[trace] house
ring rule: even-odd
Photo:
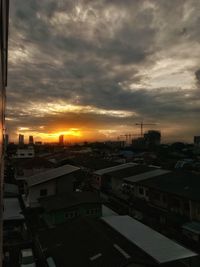
[[[24,215],[22,214],[22,210],[19,199],[18,197],[4,197],[3,202],[3,227],[4,243],[6,244],[15,242],[12,240],[21,239],[21,235],[24,229],[24,225],[25,221]]]
[[[33,146],[29,146],[26,148],[18,148],[15,155],[13,155],[13,158],[20,159],[30,158],[34,158],[35,157],[35,153],[34,148]]]
[[[19,178],[31,176],[36,174],[40,172],[43,172],[56,167],[54,163],[50,162],[46,159],[42,157],[33,157],[35,158],[27,159],[17,159],[13,160],[13,164],[15,168],[16,174],[16,179]]]
[[[140,165],[136,163],[124,163],[126,164],[121,164],[113,167],[102,169],[95,172],[94,173],[93,183],[95,188],[104,191],[111,192],[117,192],[121,191],[122,186],[123,182],[124,179],[138,174],[147,172],[147,171],[155,169],[154,167],[150,167],[145,165]]]
[[[80,175],[80,168],[75,166],[69,165],[65,165],[60,167],[56,168],[43,172],[37,174],[29,177],[26,179],[27,183],[28,190],[27,195],[27,204],[31,207],[35,207],[39,206],[39,202],[38,199],[49,196],[54,195],[61,194],[67,192],[71,192],[75,190],[75,186],[77,177]]]
[[[26,181],[27,177],[32,176],[38,173],[47,171],[51,169],[56,167],[55,164],[54,164],[50,162],[46,159],[41,157],[33,157],[35,158],[23,159],[13,159],[12,162],[13,167],[14,165],[15,173],[15,179],[17,182],[21,194],[24,194],[26,189]]]
[[[101,200],[98,194],[93,192],[89,192],[70,192],[63,194],[53,196],[45,197],[40,199],[40,204],[44,211],[42,216],[48,225],[63,223],[72,218],[77,217],[85,217],[100,218],[102,214]]]
[[[199,228],[200,218],[200,196],[199,192],[200,184],[200,179],[199,174],[193,173],[195,172],[169,171],[160,169],[160,170],[148,172],[131,178],[124,179],[123,193],[129,195],[131,206],[131,215],[135,217],[136,213],[140,212],[140,219],[146,221],[146,223],[161,225],[166,230],[180,232],[180,231],[195,242],[199,242],[200,238]]]

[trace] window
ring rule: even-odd
[[[47,194],[47,189],[41,189],[40,192],[40,196],[46,196]]]
[[[139,188],[139,194],[144,195],[144,189],[143,188]]]

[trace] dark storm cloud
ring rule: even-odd
[[[13,0],[11,5],[10,28],[10,50],[8,100],[8,110],[7,115],[16,121],[9,121],[10,129],[14,130],[17,125],[22,124],[28,126],[34,124],[36,128],[42,124],[42,120],[50,124],[61,118],[73,124],[69,116],[77,116],[71,113],[57,116],[44,114],[44,116],[34,116],[26,112],[26,106],[39,103],[63,101],[78,105],[89,105],[100,109],[133,111],[137,113],[137,118],[160,121],[164,120],[168,123],[177,121],[182,124],[189,120],[195,122],[199,112],[199,103],[196,97],[198,90],[189,88],[169,87],[165,85],[150,89],[144,85],[139,87],[147,78],[151,79],[151,72],[157,61],[172,58],[196,60],[196,66],[191,66],[189,70],[193,75],[199,81],[198,59],[192,46],[197,44],[199,37],[199,15],[200,3],[195,0],[188,1],[184,0],[137,1],[130,0],[125,2],[118,0],[87,1],[51,0]],[[122,123],[122,118],[118,118],[107,115],[102,116],[98,115],[84,114],[84,118],[80,116],[80,120],[105,123],[105,125]],[[127,118],[126,123],[132,125],[132,119]],[[14,108],[20,112],[13,112]]]

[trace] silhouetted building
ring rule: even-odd
[[[133,139],[132,142],[132,146],[137,149],[145,149],[146,147],[146,143],[144,138],[142,137],[138,137],[140,138]]]
[[[159,145],[161,141],[161,135],[160,131],[150,130],[148,132],[144,134],[144,139],[147,146],[148,147],[153,147]]]
[[[19,145],[24,145],[24,135],[19,134]]]
[[[29,144],[32,144],[30,145],[34,144],[34,140],[33,136],[29,136]]]
[[[64,135],[60,135],[59,138],[59,144],[62,145],[64,144]]]
[[[194,136],[194,145],[200,147],[200,136]]]

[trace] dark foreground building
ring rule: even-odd
[[[5,89],[7,82],[7,62],[8,34],[8,8],[9,0],[0,0],[0,176],[0,229],[0,265],[1,267],[2,259],[2,215],[3,205],[2,201],[3,197],[3,133],[4,125],[5,97]]]

